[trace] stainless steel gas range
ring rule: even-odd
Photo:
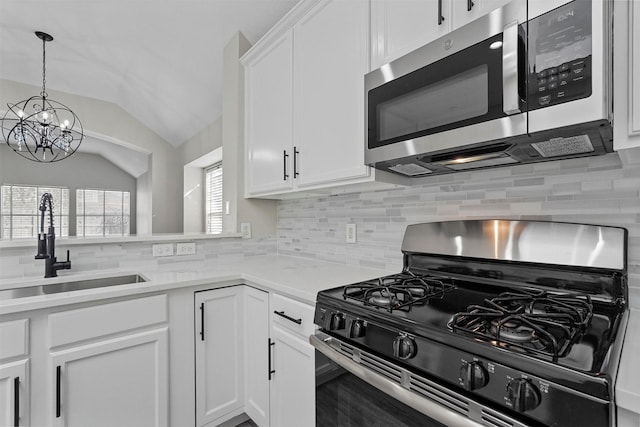
[[[317,425],[388,425],[551,426],[615,426],[614,386],[627,316],[627,231],[623,228],[556,222],[499,220],[471,220],[408,225],[403,242],[404,267],[401,273],[319,292],[314,320],[320,329],[309,338],[319,354],[316,379]]]

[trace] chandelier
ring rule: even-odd
[[[33,161],[49,163],[62,160],[72,155],[79,147],[84,137],[82,124],[74,112],[63,104],[48,98],[45,85],[46,79],[45,45],[54,39],[51,35],[37,30],[36,35],[42,42],[43,59],[42,76],[42,90],[40,94],[14,104],[8,103],[8,109],[2,119],[2,136],[11,149],[25,158]]]

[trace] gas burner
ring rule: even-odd
[[[554,294],[544,291],[526,289],[518,292],[505,292],[492,299],[485,299],[484,305],[474,305],[467,307],[467,312],[458,313],[453,316],[448,325],[451,330],[477,338],[482,337],[500,345],[526,352],[549,356],[555,362],[561,357],[567,354],[573,342],[590,324],[593,314],[591,299],[588,295],[576,294]]]
[[[490,330],[494,336],[510,341],[523,343],[527,342],[528,343],[536,339],[535,333],[534,329],[522,324],[514,319],[504,322],[495,319],[491,321]]]
[[[383,277],[353,285],[346,286],[343,291],[343,298],[359,301],[365,305],[385,309],[389,311],[398,310],[409,311],[412,306],[426,304],[430,298],[442,298],[446,292],[454,288],[452,279],[429,276],[420,276],[408,271],[402,273]]]

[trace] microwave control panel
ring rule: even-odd
[[[592,54],[591,1],[574,1],[531,20],[528,24],[529,51],[528,64],[528,109],[533,110],[591,96],[592,90]]]

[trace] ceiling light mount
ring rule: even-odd
[[[77,150],[84,138],[83,127],[77,115],[69,108],[63,104],[49,98],[46,89],[46,43],[53,40],[52,35],[36,30],[35,35],[42,41],[43,47],[42,90],[40,94],[16,103],[7,103],[8,109],[1,121],[2,135],[5,141],[13,151],[32,161],[48,163],[59,161],[69,157]]]

